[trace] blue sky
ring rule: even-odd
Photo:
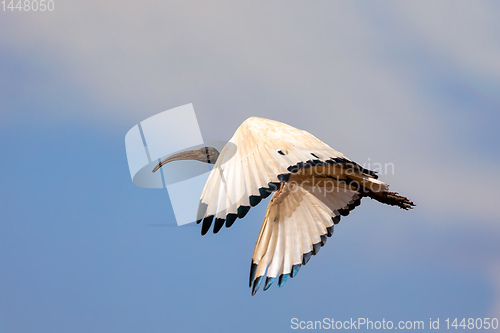
[[[53,13],[0,13],[0,127],[2,162],[0,256],[0,332],[140,332],[261,331],[290,332],[290,319],[315,320],[332,317],[344,320],[361,316],[376,320],[425,320],[440,317],[500,317],[500,234],[496,169],[499,165],[500,79],[500,27],[497,3],[484,1],[330,2],[182,2],[59,1]],[[305,129],[359,163],[394,163],[396,172],[380,178],[418,204],[415,210],[406,212],[367,200],[340,223],[328,243],[293,280],[251,298],[248,282],[251,255],[264,215],[266,202],[251,210],[248,216],[216,235],[201,236],[198,226],[176,227],[166,191],[137,188],[130,181],[123,138],[132,126],[158,112],[192,102],[205,140],[228,140],[239,124],[250,116],[266,117]]]

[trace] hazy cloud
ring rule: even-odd
[[[491,82],[500,86],[500,45],[497,38],[500,25],[493,15],[495,3],[447,2],[341,3],[317,2],[313,4],[282,2],[259,4],[247,2],[168,2],[155,4],[155,10],[144,10],[152,4],[117,1],[100,1],[59,3],[56,11],[45,15],[19,16],[6,22],[17,32],[15,36],[2,29],[1,39],[9,50],[22,53],[32,52],[55,60],[54,74],[92,96],[106,102],[110,109],[88,111],[83,117],[92,117],[97,122],[124,122],[132,125],[148,116],[171,107],[193,102],[204,133],[212,139],[228,139],[243,120],[253,115],[279,120],[310,131],[339,150],[363,163],[369,157],[374,161],[396,163],[396,175],[387,178],[394,188],[418,198],[419,208],[459,215],[481,216],[490,220],[498,217],[493,201],[497,196],[498,179],[490,177],[490,164],[498,158],[480,155],[468,147],[466,151],[454,142],[461,128],[452,118],[461,112],[438,91],[427,90],[426,85],[435,84],[435,71],[439,72],[440,81],[457,76],[491,89]],[[484,132],[485,122],[468,135]],[[500,99],[495,96],[492,103],[498,107]],[[467,178],[473,169],[473,180]],[[56,108],[53,116],[61,114]]]
[[[250,116],[259,116],[281,121],[308,131],[360,163],[394,163],[395,173],[383,177],[392,187],[417,203],[416,213],[424,220],[432,217],[443,228],[465,227],[470,223],[488,233],[499,233],[497,201],[500,181],[494,174],[499,161],[497,145],[500,101],[500,27],[498,3],[485,1],[302,2],[278,1],[269,2],[187,1],[147,2],[119,1],[57,1],[55,12],[34,14],[4,13],[0,22],[0,49],[4,55],[5,77],[14,76],[22,82],[13,87],[36,105],[41,100],[64,98],[61,87],[69,86],[106,107],[80,113],[54,108],[34,111],[53,121],[83,120],[101,129],[130,128],[147,117],[173,107],[193,102],[205,140],[227,140],[243,120]],[[497,301],[492,310],[500,313],[500,275],[495,251],[484,249],[478,255],[497,290]],[[3,88],[1,94],[0,117],[16,117],[17,105]]]

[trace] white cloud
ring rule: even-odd
[[[476,217],[484,223],[499,219],[494,202],[500,182],[489,171],[496,157],[478,157],[474,151],[466,151],[452,140],[458,130],[454,124],[452,106],[425,91],[429,73],[446,64],[463,76],[496,83],[500,80],[500,47],[497,36],[500,24],[494,17],[493,2],[380,2],[375,6],[367,3],[337,2],[293,3],[287,2],[257,3],[251,2],[180,2],[144,3],[117,1],[58,2],[55,12],[6,19],[1,25],[9,25],[10,29],[0,29],[0,37],[6,47],[19,52],[31,52],[55,59],[57,74],[65,81],[109,106],[106,110],[89,110],[83,117],[113,124],[120,121],[131,125],[164,109],[193,102],[204,133],[214,139],[227,139],[244,119],[252,115],[268,117],[308,130],[347,155],[362,162],[370,156],[371,160],[396,164],[396,175],[385,178],[397,190],[412,197],[427,214]]]

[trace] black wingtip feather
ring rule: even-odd
[[[267,277],[266,280],[265,285],[263,290],[266,291],[273,283],[275,279],[276,278],[271,277]]]
[[[239,215],[232,213],[228,213],[226,217],[226,226],[227,228],[231,227],[233,223],[234,223],[238,216]]]
[[[312,166],[308,163],[300,162],[298,164],[297,162],[297,167],[301,169],[303,168],[306,169],[311,167]]]
[[[255,277],[256,272],[258,265],[253,262],[253,259],[252,261],[250,273],[249,282],[249,287],[252,287],[252,284]]]
[[[301,266],[301,264],[297,264],[292,266],[292,270],[290,276],[291,278],[295,277],[299,270],[300,270]]]
[[[281,287],[285,284],[289,276],[289,274],[281,274],[279,277],[278,286]]]
[[[216,218],[214,224],[213,232],[214,234],[218,233],[223,226],[226,219]]]
[[[292,174],[281,174],[277,176],[280,181],[280,182],[284,183],[288,181],[290,179],[291,175]]]
[[[280,182],[269,182],[268,185],[270,191],[271,189],[271,192],[277,191],[280,188],[281,184]]]
[[[260,203],[260,202],[262,199],[262,197],[260,196],[251,195],[249,198],[251,208],[252,207],[253,207]]]
[[[312,251],[304,254],[303,253],[303,257],[302,264],[305,265],[306,265],[310,259],[312,255]]]
[[[352,210],[361,204],[361,198],[354,200],[355,201],[351,203],[347,206],[349,206],[349,210]]]
[[[262,198],[267,198],[267,197],[274,192],[271,189],[267,188],[262,187],[264,188],[259,188],[259,192]]]
[[[350,212],[348,209],[339,209],[338,211],[340,215],[344,216],[348,216]]]
[[[321,247],[321,242],[317,242],[319,243],[313,244],[313,249],[312,254],[315,255],[318,253]]]
[[[215,215],[212,215],[205,217],[203,220],[201,232],[202,235],[205,235],[208,231],[209,230],[213,220],[214,216]]]
[[[323,165],[324,163],[322,161],[318,160],[309,160],[305,163],[311,166]]]
[[[242,218],[247,214],[250,209],[250,206],[239,206],[237,210],[237,214],[238,218]]]
[[[253,284],[252,291],[252,296],[254,296],[258,290],[262,281],[263,277],[264,276],[260,276],[256,278]]]

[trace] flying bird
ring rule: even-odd
[[[253,296],[262,284],[265,291],[276,281],[279,286],[283,286],[289,277],[293,278],[302,266],[307,264],[333,234],[334,226],[339,223],[341,216],[347,216],[360,202],[363,197],[369,197],[385,204],[397,206],[408,211],[416,204],[395,192],[389,192],[389,185],[378,180],[377,174],[361,166],[307,132],[277,121],[252,116],[242,123],[220,153],[214,147],[205,147],[195,150],[181,152],[164,159],[154,168],[153,173],[167,163],[179,160],[196,160],[214,165],[205,184],[201,197],[196,222],[201,225],[201,232],[204,236],[213,224],[213,232],[217,234],[224,225],[228,228],[239,218],[243,218],[250,209],[272,194],[254,250],[251,265],[249,283]]]

